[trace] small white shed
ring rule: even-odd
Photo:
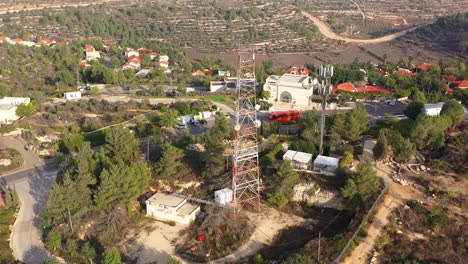
[[[425,104],[423,109],[425,114],[429,116],[435,116],[440,115],[440,113],[443,107],[444,103],[445,102],[438,102],[440,103],[429,104]]]
[[[64,95],[65,99],[69,100],[74,99],[80,99],[81,97],[81,92],[79,91],[75,91],[77,92],[65,92]]]
[[[315,159],[313,163],[314,171],[319,173],[326,174],[330,175],[335,173],[337,168],[338,168],[340,159],[338,158],[331,157],[320,155],[318,155],[316,159]]]
[[[283,160],[290,160],[294,168],[300,170],[310,170],[312,166],[313,155],[309,153],[301,152],[292,150],[288,150],[283,156]]]
[[[215,199],[216,203],[218,203],[222,205],[225,205],[232,202],[233,194],[232,190],[228,188],[226,188],[216,191],[215,192]]]

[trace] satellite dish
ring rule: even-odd
[[[261,125],[261,121],[259,120],[255,120],[255,124],[258,129]]]
[[[235,125],[234,127],[235,131],[239,131],[240,130],[240,126],[239,125]]]
[[[255,105],[255,110],[258,110],[256,111],[260,110],[261,106],[258,104]]]

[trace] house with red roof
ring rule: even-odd
[[[149,52],[150,51],[146,48],[139,48],[137,51],[141,54],[148,54]]]
[[[147,55],[149,56],[151,60],[153,60],[158,57],[159,54],[155,52],[151,52]]]
[[[457,85],[456,84],[457,89],[467,89],[468,87],[468,80],[461,80],[463,81],[459,81]]]
[[[200,70],[196,70],[194,71],[193,71],[191,75],[194,76],[205,76],[205,72]]]
[[[458,78],[454,75],[441,75],[441,78],[447,83],[456,81],[456,78]]]
[[[309,70],[305,67],[291,67],[285,71],[286,74],[290,74],[301,75],[308,76],[309,74]]]
[[[355,86],[350,82],[345,82],[347,83],[342,83],[337,85],[333,88],[332,93],[333,95],[337,95],[338,91],[349,92],[356,92],[357,90]]]
[[[386,89],[379,87],[378,87],[371,85],[367,85],[363,87],[360,87],[356,88],[351,82],[347,82],[338,85],[333,88],[332,93],[334,95],[336,95],[339,91],[348,92],[355,93],[353,92],[364,93],[374,93],[372,94],[381,93],[388,93],[390,92]]]
[[[5,36],[0,36],[0,43],[4,43],[5,42],[10,43],[11,41],[11,39]]]
[[[87,60],[82,60],[81,62],[80,60],[79,66],[82,70],[83,69],[91,66],[88,62]]]
[[[429,69],[432,65],[431,63],[422,63],[424,64],[416,65],[412,70],[412,71],[417,73],[425,71],[428,71]]]
[[[125,55],[128,58],[134,56],[138,56],[138,57],[140,56],[139,52],[135,50],[132,48],[128,48],[130,47],[126,48]]]
[[[13,40],[14,45],[15,44],[19,44],[23,42],[23,41],[25,41],[20,38],[16,38],[14,39]]]
[[[367,85],[363,87],[360,87],[356,88],[357,92],[366,93],[391,93],[388,90],[383,88],[374,86],[372,85]]]
[[[89,61],[95,60],[100,58],[100,54],[99,51],[96,50],[93,45],[86,44],[85,47],[86,60]]]

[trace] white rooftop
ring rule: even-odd
[[[426,109],[439,109],[443,107],[444,103],[445,102],[438,102],[440,103],[429,104],[425,104],[424,107]]]
[[[169,207],[176,207],[178,206],[185,201],[185,199],[180,197],[175,196],[171,194],[161,193],[156,193],[145,202],[148,203],[153,203],[165,205]]]
[[[297,83],[302,83],[309,78],[307,77],[309,76],[305,76],[293,74],[283,74],[279,79],[280,82]]]
[[[337,158],[320,155],[319,154],[315,160],[314,159],[314,164],[319,164],[323,165],[330,166],[338,167],[339,161],[341,159]]]
[[[290,160],[301,163],[311,163],[313,156],[312,154],[308,153],[291,150],[288,150],[283,156],[283,160],[287,159]]]

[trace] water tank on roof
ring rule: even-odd
[[[226,188],[216,191],[215,192],[215,201],[220,204],[223,205],[227,204],[232,202],[232,196],[233,194],[231,189],[227,188]]]

